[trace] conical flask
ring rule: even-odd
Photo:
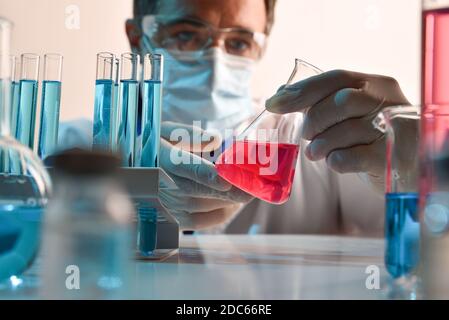
[[[40,226],[41,216],[51,188],[50,179],[40,159],[28,148],[15,140],[10,133],[11,111],[11,70],[9,50],[11,29],[11,23],[0,17],[0,288],[15,288],[26,283],[21,275],[31,263],[36,255],[39,246]]]
[[[288,201],[291,192],[299,150],[303,118],[303,113],[296,112],[282,115],[264,111],[233,141],[231,146],[225,146],[225,151],[221,154],[216,163],[216,169],[221,177],[240,189],[266,202],[276,204],[282,204]],[[295,59],[295,67],[284,88],[288,88],[298,82],[323,72],[319,69],[301,59]]]

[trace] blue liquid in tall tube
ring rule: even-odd
[[[138,248],[141,255],[147,257],[152,255],[156,249],[157,245],[157,230],[158,214],[157,209],[151,207],[145,204],[139,204],[138,207]]]
[[[20,83],[15,81],[11,83],[11,123],[10,121],[11,129],[11,134],[12,136],[16,136],[17,125],[18,119],[19,106],[20,94]]]
[[[41,111],[41,123],[39,135],[39,141],[38,154],[41,159],[44,159],[51,155],[56,151],[58,134],[60,109],[61,91],[61,82],[57,81],[44,81],[43,84]]]
[[[114,82],[111,80],[97,80],[96,83],[95,99],[94,114],[93,143],[93,148],[101,150],[111,150],[111,124],[112,119],[111,115],[113,108],[113,94]]]
[[[385,232],[386,245],[385,254],[385,262],[388,272],[395,278],[408,275],[415,269],[419,261],[419,246],[420,230],[418,212],[418,199],[419,197],[417,193],[391,193],[386,195],[386,209]]]
[[[114,83],[113,101],[113,105],[111,125],[111,148],[113,152],[117,152],[119,150],[118,145],[118,135],[120,123],[119,102],[119,93],[120,89],[118,83]]]
[[[34,80],[20,80],[20,87],[19,94],[20,96],[18,117],[16,134],[16,138],[18,141],[32,149],[34,148],[35,121],[36,115],[37,94],[38,90],[38,82]]]
[[[121,126],[119,129],[119,142],[122,154],[123,162],[123,167],[134,167],[136,163],[136,146],[137,124],[137,112],[139,92],[139,83],[134,80],[122,80],[120,87],[120,104]]]
[[[160,144],[161,105],[162,91],[162,83],[159,81],[144,81],[143,105],[142,116],[142,129],[141,158],[140,165],[143,167],[159,167],[158,159]]]

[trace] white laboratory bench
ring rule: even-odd
[[[138,291],[138,299],[178,299],[182,300],[199,299],[316,299],[387,299],[389,278],[383,265],[384,240],[378,239],[368,239],[341,237],[311,236],[181,236],[181,248],[178,253],[161,262],[137,261],[136,268],[139,286]],[[13,290],[0,290],[0,299],[38,299],[38,289],[19,289]],[[372,265],[379,266],[381,290],[367,290],[366,285],[366,268]],[[38,261],[26,274],[26,277],[38,279],[39,272]]]

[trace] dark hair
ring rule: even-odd
[[[134,17],[140,18],[145,15],[154,13],[157,11],[159,2],[161,0],[134,0]],[[274,23],[275,15],[275,9],[277,0],[264,0],[266,8],[267,14],[267,22],[266,33],[269,34],[271,30]]]

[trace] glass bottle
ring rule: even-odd
[[[135,251],[134,230],[132,226],[133,206],[118,180],[117,175],[120,160],[109,153],[81,151],[69,151],[53,158],[55,171],[54,176],[55,192],[49,203],[45,221],[44,230],[42,271],[43,285],[41,295],[45,298],[70,299],[122,299],[131,297],[132,276],[131,261]]]

